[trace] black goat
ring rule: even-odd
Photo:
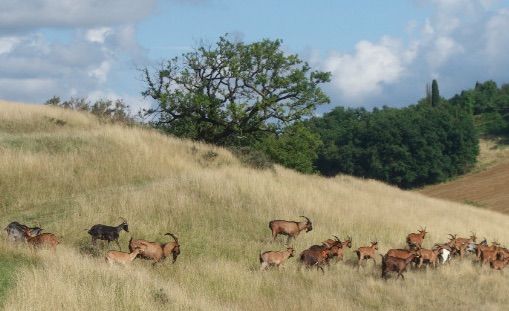
[[[43,229],[37,226],[35,227],[31,227],[31,228],[27,226],[14,221],[9,224],[5,229],[7,233],[8,239],[12,241],[24,241],[25,237],[25,231],[29,230],[28,231],[29,236],[35,236],[40,234]]]
[[[108,241],[108,246],[112,240],[116,242],[120,250],[122,250],[118,241],[120,230],[124,230],[129,233],[128,227],[128,223],[124,218],[120,217],[123,222],[119,225],[115,227],[99,224],[92,226],[87,232],[92,236],[92,244],[95,245],[97,239],[104,240]]]

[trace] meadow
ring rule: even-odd
[[[371,262],[357,270],[354,251],[347,249],[345,262],[332,264],[324,273],[299,268],[296,258],[291,258],[282,269],[259,272],[259,251],[284,249],[283,238],[272,244],[268,222],[273,219],[298,220],[298,215],[305,215],[313,221],[313,231],[301,234],[293,243],[297,253],[334,235],[353,237],[353,249],[378,239],[381,254],[394,247],[403,247],[406,235],[424,225],[429,232],[423,246],[446,241],[450,232],[465,236],[474,230],[478,235],[507,245],[509,216],[471,206],[427,197],[422,194],[398,189],[376,181],[343,176],[331,178],[302,174],[277,166],[273,169],[257,170],[245,166],[226,149],[166,136],[150,129],[101,123],[90,115],[52,107],[0,102],[0,221],[4,226],[15,220],[29,224],[40,224],[46,231],[56,233],[62,241],[55,255],[48,251],[32,252],[23,245],[12,245],[4,241],[0,243],[0,282],[1,306],[7,310],[267,310],[427,310],[446,307],[450,310],[506,310],[509,303],[509,276],[474,264],[470,258],[437,268],[407,272],[404,281],[391,279],[384,282],[380,277],[380,257],[375,268]],[[135,260],[130,267],[108,267],[103,258],[107,248],[91,249],[90,237],[85,230],[98,223],[118,225],[120,216],[128,219],[130,231],[121,233],[120,243],[125,252],[130,237],[166,242],[165,232],[172,232],[180,238],[181,254],[174,265],[168,260],[154,268],[148,261]]]

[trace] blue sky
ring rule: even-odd
[[[124,98],[135,110],[150,103],[139,96],[144,87],[136,68],[152,65],[190,50],[201,40],[213,43],[226,32],[249,43],[264,38],[283,39],[286,52],[298,54],[315,68],[332,72],[333,80],[323,88],[331,98],[332,104],[319,110],[324,112],[334,106],[369,107],[385,105],[399,107],[414,103],[423,96],[426,83],[438,78],[442,95],[448,97],[481,81],[492,79],[499,83],[509,83],[509,61],[506,55],[509,47],[509,0],[398,0],[388,1],[276,0],[245,1],[221,0],[69,0],[65,1],[49,0],[2,0],[0,4],[0,98],[19,101],[39,103],[54,95],[66,98],[73,96]]]

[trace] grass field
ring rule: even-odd
[[[33,254],[22,245],[18,247],[1,242],[0,270],[9,272],[0,281],[0,297],[5,310],[276,310],[430,310],[445,307],[449,310],[506,310],[509,303],[509,277],[472,264],[470,258],[433,270],[409,271],[405,281],[391,279],[386,282],[380,279],[379,257],[376,268],[371,262],[358,271],[352,250],[346,250],[346,262],[331,265],[323,274],[314,270],[300,270],[294,257],[279,271],[259,272],[258,254],[261,250],[282,249],[284,243],[270,243],[269,219],[298,219],[298,215],[306,215],[313,221],[314,231],[300,235],[293,245],[298,252],[335,234],[343,238],[348,234],[353,237],[353,248],[368,244],[370,240],[378,239],[382,253],[391,248],[404,246],[405,235],[423,225],[430,232],[425,241],[427,247],[447,239],[448,232],[466,235],[471,231],[503,243],[509,242],[508,228],[509,216],[469,206],[430,198],[418,193],[400,190],[375,181],[342,176],[330,179],[300,174],[277,166],[274,170],[254,170],[243,166],[228,151],[215,147],[164,136],[152,130],[101,124],[91,116],[54,108],[0,102],[0,221],[5,225],[14,220],[30,224],[39,224],[49,232],[55,233],[63,240],[55,256],[46,250]],[[135,260],[131,268],[109,267],[102,258],[107,248],[99,250],[99,256],[90,256],[90,238],[84,230],[97,223],[119,224],[119,215],[128,219],[131,232],[122,232],[120,241],[124,251],[130,237],[164,241],[163,233],[172,232],[179,237],[182,253],[174,266],[168,261],[156,267],[145,261]]]
[[[460,202],[509,214],[509,146],[501,144],[488,140],[482,140],[477,166],[471,173],[446,183],[426,187],[419,191],[422,193],[430,196]]]

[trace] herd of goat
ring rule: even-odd
[[[117,263],[126,265],[133,261],[137,257],[150,260],[155,264],[160,262],[171,255],[174,264],[180,252],[180,245],[176,236],[171,233],[165,233],[174,239],[174,241],[166,243],[153,242],[141,239],[130,239],[129,244],[130,253],[120,251],[110,250],[105,254],[105,261],[111,264]],[[56,252],[56,247],[59,243],[58,237],[51,233],[40,233],[43,229],[39,227],[29,227],[18,222],[12,222],[5,228],[8,239],[14,242],[19,241],[26,241],[31,248],[47,247]],[[97,224],[88,229],[88,233],[92,238],[92,244],[95,245],[97,240],[103,240],[109,243],[115,241],[120,250],[121,248],[118,240],[121,230],[129,232],[128,222],[122,217],[122,223],[117,226],[112,226]]]
[[[473,232],[469,238],[458,237],[454,234],[449,234],[449,240],[444,243],[436,243],[430,250],[422,247],[423,242],[427,233],[426,228],[420,228],[417,233],[408,234],[405,241],[408,248],[402,249],[391,249],[384,255],[378,254],[381,258],[382,278],[386,279],[391,271],[395,273],[404,280],[403,274],[413,262],[418,269],[424,264],[436,267],[438,263],[446,263],[456,256],[462,258],[468,253],[473,253],[482,266],[489,263],[490,267],[497,270],[503,270],[505,266],[509,264],[509,250],[495,242],[489,246],[486,239],[477,244],[477,236]],[[319,245],[313,245],[301,252],[298,259],[301,264],[308,268],[315,267],[323,271],[323,267],[329,264],[331,260],[342,261],[345,249],[352,247],[352,239],[349,235],[344,241],[334,235],[334,239],[327,239]],[[303,231],[308,232],[313,229],[312,222],[306,216],[301,216],[306,220],[300,221],[273,220],[268,224],[272,232],[272,238],[275,242],[277,235],[287,235],[287,245]],[[260,270],[264,270],[270,266],[278,267],[289,258],[294,256],[294,247],[289,247],[282,251],[267,251],[260,254],[259,258],[261,265]],[[378,241],[372,241],[369,246],[362,246],[355,250],[359,268],[364,261],[371,259],[376,264]]]
[[[438,263],[444,264],[456,256],[462,258],[468,253],[473,253],[481,265],[489,264],[492,269],[501,270],[509,263],[509,250],[495,242],[488,246],[486,239],[478,243],[474,233],[468,238],[459,237],[450,233],[448,242],[435,244],[433,248],[427,249],[421,247],[427,233],[426,228],[420,228],[417,233],[411,233],[407,235],[406,240],[407,249],[390,249],[385,255],[379,254],[382,262],[382,278],[387,279],[389,272],[397,273],[397,278],[404,278],[403,273],[412,262],[418,269],[424,264],[436,267]],[[128,264],[136,258],[152,260],[154,265],[171,256],[174,264],[180,252],[180,245],[177,237],[171,233],[165,233],[172,237],[174,241],[163,243],[153,242],[141,239],[134,240],[131,236],[129,243],[129,253],[110,249],[105,256],[105,260],[110,264]],[[331,260],[342,261],[346,248],[352,248],[352,239],[349,235],[344,241],[333,235],[334,239],[327,239],[319,245],[313,245],[301,252],[298,259],[302,266],[309,268],[315,267],[323,272],[323,267],[329,264]],[[30,227],[13,221],[5,228],[9,241],[24,241],[33,248],[46,247],[55,251],[59,241],[55,234],[49,233],[42,233],[43,229],[39,227]],[[279,234],[287,236],[287,245],[303,231],[310,232],[313,228],[311,220],[305,216],[301,216],[306,220],[300,221],[274,220],[269,222],[273,242]],[[99,224],[93,226],[87,231],[92,238],[92,244],[95,245],[97,240],[103,240],[109,243],[114,241],[121,250],[118,238],[122,230],[129,232],[128,224],[126,220],[122,218],[122,223],[117,226],[110,226]],[[264,270],[270,266],[280,267],[285,261],[294,256],[295,249],[288,246],[286,250],[278,251],[268,251],[260,253],[259,260],[261,265],[260,270]],[[378,241],[372,241],[369,246],[362,246],[355,250],[358,260],[358,268],[362,265],[363,261],[372,260],[376,266]]]

